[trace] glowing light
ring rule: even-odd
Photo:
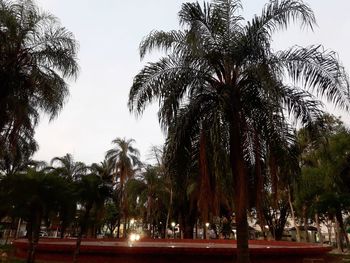
[[[134,242],[136,239],[136,234],[131,234],[129,238],[130,241]]]
[[[130,233],[129,240],[132,242],[139,241],[140,239],[140,235],[138,234],[132,233],[131,235]]]

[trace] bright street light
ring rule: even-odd
[[[140,239],[140,235],[138,234],[134,234],[134,233],[130,235],[129,240],[132,242],[141,240]]]
[[[208,222],[205,223],[204,235],[204,239],[208,239],[208,232],[207,234],[210,223]]]
[[[175,222],[172,222],[171,225],[173,229],[173,239],[175,239],[175,224],[176,226]]]

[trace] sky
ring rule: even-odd
[[[164,136],[159,125],[157,114],[157,104],[150,106],[141,117],[137,117],[129,112],[127,106],[128,94],[134,77],[147,62],[155,61],[160,54],[153,54],[148,56],[141,62],[138,49],[140,41],[153,29],[168,31],[179,28],[177,15],[182,3],[189,1],[174,0],[37,0],[36,2],[40,8],[51,13],[60,19],[62,25],[72,32],[79,43],[80,48],[78,56],[80,68],[80,74],[76,81],[70,80],[70,94],[65,106],[57,118],[50,122],[46,116],[42,116],[40,123],[36,130],[36,139],[40,148],[33,158],[48,161],[54,157],[72,153],[76,161],[82,161],[88,164],[102,161],[107,150],[113,147],[111,141],[117,137],[135,139],[135,145],[140,151],[142,160],[147,161],[149,149],[153,145],[160,145],[164,143]],[[273,36],[273,44],[274,50],[282,50],[295,45],[305,46],[322,44],[328,50],[332,50],[338,53],[340,59],[349,73],[350,69],[350,51],[349,47],[350,35],[350,17],[348,11],[350,7],[350,0],[308,0],[307,2],[314,11],[318,26],[313,30],[302,30],[297,26],[291,26],[289,30],[278,33]],[[242,0],[244,9],[241,13],[246,19],[250,20],[254,14],[260,14],[263,7],[267,0]],[[349,113],[335,112],[332,106],[328,109],[337,115],[341,115],[345,123],[350,124]]]

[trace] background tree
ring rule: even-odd
[[[134,204],[138,215],[141,215],[143,219],[143,223],[148,225],[150,230],[150,236],[154,238],[156,234],[165,222],[166,216],[166,209],[169,202],[169,197],[168,192],[165,187],[164,177],[160,174],[157,166],[147,166],[143,172],[136,178],[131,179],[127,182],[126,189],[128,195],[129,203]]]
[[[123,236],[126,237],[126,228],[128,216],[128,207],[126,193],[125,188],[125,184],[128,179],[134,177],[135,171],[141,163],[139,159],[140,154],[138,150],[132,145],[135,141],[131,139],[126,140],[126,139],[117,138],[111,142],[117,146],[106,153],[106,158],[111,160],[114,164],[114,170],[115,180],[118,184],[117,188],[120,193],[119,199],[121,210],[123,214],[124,220]],[[118,231],[117,235],[119,239],[119,232],[120,222],[118,222]]]
[[[298,134],[300,143],[302,149],[301,162],[301,175],[297,182],[296,191],[295,190],[296,198],[295,203],[301,214],[304,219],[306,232],[307,222],[311,219],[316,222],[319,234],[320,232],[320,218],[324,217],[335,221],[339,226],[337,235],[341,236],[337,242],[340,249],[343,245],[343,240],[349,242],[345,233],[342,214],[348,207],[347,196],[349,191],[348,186],[349,177],[348,170],[349,163],[348,154],[350,140],[349,133],[340,120],[330,115],[324,115],[308,127],[300,130]],[[318,238],[322,242],[322,235]]]
[[[116,202],[107,202],[105,208],[105,214],[103,220],[104,225],[106,225],[108,229],[110,237],[114,237],[114,232],[117,227],[118,221],[121,216],[120,214],[120,210],[116,206]]]
[[[73,262],[77,262],[80,251],[80,247],[83,235],[87,232],[89,221],[92,211],[101,209],[104,205],[107,198],[110,197],[112,189],[104,183],[101,177],[93,173],[91,173],[81,177],[81,179],[76,182],[76,190],[78,198],[78,201],[81,206],[81,217],[79,218],[80,224],[80,230],[79,230],[75,248]]]
[[[51,160],[51,164],[52,168],[58,175],[71,180],[76,180],[78,179],[85,174],[86,174],[88,168],[84,163],[80,162],[75,162],[73,157],[71,154],[67,153],[65,156],[61,157],[55,157]]]
[[[63,181],[63,179],[51,173],[47,173],[44,169],[27,168],[29,169],[24,173],[17,174],[14,176],[8,176],[1,181],[1,189],[2,201],[8,206],[9,214],[13,214],[20,218],[24,219],[27,223],[27,236],[29,243],[27,262],[34,262],[35,256],[35,251],[38,243],[41,224],[43,219],[48,218],[51,212],[56,214],[61,204],[61,194],[68,192],[67,186]]]

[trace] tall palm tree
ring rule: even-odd
[[[16,146],[18,138],[25,135],[31,139],[34,135],[34,129],[38,122],[40,112],[46,112],[52,120],[62,108],[69,92],[66,80],[72,77],[76,77],[78,72],[77,55],[77,43],[72,33],[65,28],[61,26],[57,18],[50,14],[42,11],[31,0],[17,1],[0,0],[0,81],[1,85],[0,92],[0,143],[6,141],[12,148]]]
[[[107,151],[106,158],[111,160],[114,164],[115,181],[118,181],[118,185],[117,189],[119,189],[120,195],[119,199],[120,205],[122,209],[124,218],[124,227],[123,236],[126,237],[126,227],[128,215],[128,208],[125,188],[125,184],[128,179],[133,177],[137,168],[141,163],[139,158],[140,154],[138,150],[132,145],[136,140],[130,139],[120,138],[116,138],[111,142],[116,145],[116,147]],[[120,222],[118,222],[118,238],[119,236],[119,230]]]
[[[348,81],[346,73],[333,52],[325,51],[322,46],[299,47],[295,46],[285,51],[274,52],[271,48],[272,34],[280,29],[285,29],[291,21],[300,22],[303,27],[313,28],[316,20],[310,7],[299,0],[270,1],[263,9],[260,15],[245,23],[243,19],[238,13],[241,8],[240,0],[214,0],[210,3],[184,3],[179,13],[180,24],[184,30],[166,32],[162,31],[152,31],[140,44],[140,54],[142,58],[150,51],[156,48],[164,50],[167,54],[155,63],[148,63],[135,77],[129,96],[129,109],[140,114],[148,104],[158,99],[160,107],[159,116],[162,126],[167,130],[176,120],[176,116],[181,109],[186,108],[188,122],[183,124],[186,128],[203,123],[210,112],[221,114],[221,122],[227,122],[229,150],[235,193],[234,198],[237,228],[237,236],[238,262],[249,262],[247,210],[247,167],[246,163],[251,143],[251,131],[264,131],[274,126],[274,122],[268,121],[283,117],[284,110],[305,124],[319,114],[318,108],[320,104],[309,91],[313,91],[317,96],[326,98],[337,105],[348,109]],[[291,79],[292,84],[286,83],[286,77]]]

